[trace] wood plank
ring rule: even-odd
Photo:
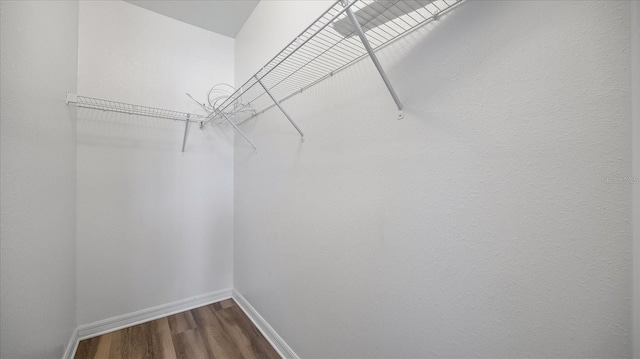
[[[175,350],[173,346],[173,342],[167,318],[166,317],[149,322],[142,325],[145,331],[144,337],[140,339],[144,341],[147,349],[146,353],[151,353],[151,358],[164,359],[176,359],[175,354]]]
[[[238,324],[236,319],[233,314],[225,309],[216,311],[215,314],[223,325],[238,348],[243,357],[247,359],[256,359],[259,357],[253,351],[251,339],[247,337],[242,329]]]
[[[76,359],[90,359],[94,358],[97,351],[99,342],[101,337],[96,337],[87,339],[80,341],[74,357]]]
[[[152,359],[154,355],[152,344],[151,333],[152,329],[150,323],[143,323],[126,329],[129,333],[129,345],[130,351],[127,357],[122,358],[124,359]]]
[[[126,357],[126,350],[127,346],[124,342],[124,334],[123,330],[118,330],[118,331],[111,333],[111,342],[108,359],[121,359]]]
[[[219,303],[223,309],[226,309],[232,307],[236,305],[235,301],[232,299],[227,299],[220,302]]]
[[[208,354],[212,358],[242,358],[241,353],[226,329],[215,315],[213,308],[209,306],[204,306],[191,311],[196,322]]]
[[[190,329],[173,335],[173,342],[177,359],[211,359],[207,353],[207,350],[203,342],[202,337],[198,329]]]
[[[280,356],[257,328],[240,308],[239,306],[233,306],[224,310],[226,316],[227,312],[230,316],[229,320],[235,322],[242,330],[244,334],[250,341],[251,351],[256,354],[260,358],[270,358],[279,359]]]
[[[111,344],[111,340],[113,336],[112,333],[110,333],[100,336],[100,338],[96,352],[93,358],[96,359],[109,359],[109,355]]]
[[[190,311],[180,313],[167,317],[169,326],[171,330],[171,334],[176,334],[192,329],[197,328],[197,325]]]

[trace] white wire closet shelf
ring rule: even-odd
[[[77,107],[130,114],[178,121],[202,122],[206,116],[203,115],[170,110],[132,104],[78,95],[67,93],[67,103],[74,103]]]
[[[78,95],[67,92],[66,104],[74,104],[79,108],[83,108],[143,116],[165,119],[176,121],[181,121],[185,122],[185,130],[183,138],[182,152],[184,152],[186,144],[188,130],[190,123],[197,122],[203,127],[204,115],[183,112],[138,105],[115,101]]]
[[[205,124],[217,118],[227,119],[241,109],[251,108],[254,112],[251,118],[277,106],[292,124],[304,139],[304,135],[282,107],[281,102],[305,90],[366,56],[370,56],[379,71],[399,110],[399,118],[402,118],[402,105],[376,57],[374,51],[417,28],[451,9],[463,0],[340,0],[335,3],[281,51],[206,117]]]

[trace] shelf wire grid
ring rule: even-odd
[[[221,104],[206,119],[207,123],[219,116],[219,110],[232,115],[238,109],[252,108],[253,117],[275,106],[256,78],[260,79],[276,99],[283,101],[305,90],[368,55],[366,50],[350,23],[346,13],[346,8],[351,8],[355,14],[373,49],[378,49],[444,13],[464,0],[352,0],[344,6],[338,0],[312,24]]]
[[[85,108],[122,113],[172,120],[177,121],[181,121],[200,122],[206,119],[204,115],[189,113],[144,106],[90,97],[82,96],[77,96],[76,106],[80,108]]]

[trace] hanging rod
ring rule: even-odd
[[[182,112],[132,104],[102,99],[78,95],[67,91],[66,104],[74,104],[80,108],[85,108],[106,111],[151,117],[185,122],[185,130],[183,138],[182,152],[184,152],[186,144],[189,123],[196,122],[202,124],[206,116],[202,115]]]
[[[239,102],[254,109],[254,117],[273,107],[281,108],[283,101],[331,76],[365,57],[370,57],[375,65],[399,110],[398,118],[402,118],[402,105],[390,82],[376,58],[374,52],[402,36],[439,17],[464,0],[387,0],[383,1],[361,0],[337,0],[334,4],[239,88],[228,98],[217,107],[216,111],[205,118],[205,124],[219,117],[219,112],[228,112],[232,104]]]

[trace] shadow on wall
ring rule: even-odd
[[[503,84],[493,83],[491,79],[476,77],[489,67],[494,67],[496,62],[508,62],[511,54],[520,50],[531,51],[530,36],[514,36],[501,31],[498,24],[486,20],[496,16],[507,19],[511,16],[511,9],[518,10],[511,4],[499,4],[489,2],[480,7],[470,8],[468,1],[459,5],[453,10],[402,38],[392,45],[393,51],[380,50],[379,57],[390,73],[394,83],[398,83],[398,91],[406,104],[421,104],[421,108],[409,109],[421,113],[430,108],[434,108],[438,104],[429,99],[438,98],[438,94],[469,85],[459,82],[473,80],[472,82],[485,81],[484,86],[497,86]],[[545,23],[533,18],[530,23],[522,23],[518,25],[538,34],[545,29]],[[466,34],[472,29],[485,29],[481,33],[484,38],[480,41],[476,40],[472,42]],[[460,59],[469,59],[463,68],[450,67],[446,64],[460,62]],[[420,92],[410,90],[416,83],[425,84]],[[486,47],[487,41],[500,44],[500,46]],[[525,31],[519,31],[515,35],[524,35]],[[416,59],[420,59],[420,64],[415,63]],[[494,34],[503,34],[496,38]],[[407,71],[407,69],[416,69],[416,71]],[[432,49],[440,49],[435,53]],[[462,22],[466,26],[459,26]]]

